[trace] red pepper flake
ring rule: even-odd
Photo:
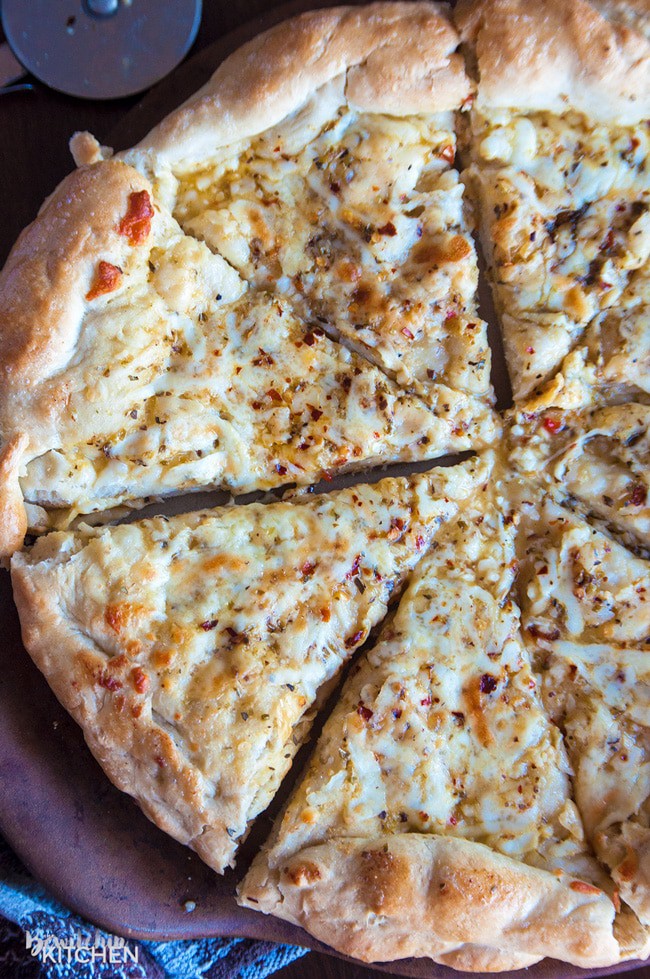
[[[123,273],[121,268],[103,260],[99,262],[92,285],[85,297],[87,301],[92,301],[102,295],[112,292],[118,287]]]
[[[155,758],[156,763],[162,768],[166,767],[166,762],[164,758],[160,755],[156,755]]]
[[[122,683],[117,678],[112,676],[106,672],[102,672],[97,679],[98,684],[111,692],[114,692],[122,687]]]
[[[127,212],[120,222],[118,229],[119,233],[127,237],[130,245],[142,244],[149,235],[151,228],[151,223],[154,213],[149,194],[146,190],[130,193]]]
[[[354,647],[359,644],[363,637],[363,631],[358,631],[353,635],[349,637],[345,640],[345,644],[346,648],[350,649]]]
[[[200,628],[206,632],[211,631],[216,627],[218,623],[218,619],[216,618],[214,619],[206,620],[200,623]]]
[[[419,815],[420,820],[424,822],[427,822],[430,818],[428,813],[424,811],[419,811],[418,815]]]
[[[441,158],[450,164],[454,163],[455,155],[455,147],[451,144],[445,144],[441,149],[439,154]]]
[[[359,567],[361,558],[361,554],[357,554],[354,560],[351,568],[349,572],[345,576],[346,580],[349,580],[354,577],[359,573]]]
[[[497,679],[492,675],[487,672],[480,677],[480,689],[481,693],[486,694],[493,693],[496,689],[498,685]]]
[[[638,483],[633,486],[629,495],[629,504],[636,507],[642,506],[646,503],[647,497],[647,490],[646,486],[640,483]]]
[[[336,194],[340,193],[341,188],[339,182],[333,180],[332,182],[331,180],[329,185],[332,192]]]
[[[407,339],[412,340],[414,339],[414,335],[408,327],[403,327],[401,331],[401,332]]]
[[[553,416],[546,416],[543,420],[542,424],[549,433],[554,434],[558,431],[563,427],[561,420],[560,420]]]
[[[132,670],[131,674],[135,690],[140,694],[145,693],[148,687],[148,676],[141,668],[137,667]]]
[[[397,517],[392,519],[389,529],[387,532],[387,540],[394,541],[399,539],[404,529],[405,524],[402,518]]]
[[[312,332],[310,331],[304,335],[304,341],[308,346],[312,346],[315,342],[317,336]]]
[[[425,545],[425,539],[422,535],[418,535],[415,542],[417,550],[421,550]]]
[[[531,355],[535,353],[535,349],[531,346],[529,346],[526,348],[526,352]]]
[[[225,631],[228,635],[233,645],[237,643],[241,643],[245,645],[249,645],[249,639],[248,635],[244,632],[239,632],[231,627],[226,627]]]
[[[252,404],[252,408],[255,410],[260,410],[262,406],[262,404],[258,401],[253,401]]]
[[[304,577],[310,577],[313,573],[315,569],[315,565],[310,561],[306,561],[301,568],[301,572]]]
[[[401,718],[403,712],[402,709],[397,708],[397,709],[392,710],[393,718],[397,720]]]
[[[421,699],[420,703],[422,707],[423,706],[431,706],[432,702],[431,696],[427,696],[426,698]]]
[[[279,403],[282,401],[282,397],[276,389],[269,389],[266,393],[269,398],[274,402]]]
[[[278,474],[282,476],[286,475],[287,471],[287,468],[279,463],[275,463],[275,469]]]
[[[328,470],[323,470],[322,473],[322,478],[326,481],[331,482],[334,478],[332,473]]]
[[[307,406],[310,412],[313,421],[317,421],[323,416],[323,411],[310,404]]]
[[[457,820],[455,816],[451,814],[448,821],[450,825],[455,826],[457,825]]]
[[[393,222],[389,221],[384,225],[378,228],[377,230],[379,234],[388,236],[392,237],[397,235],[397,230]]]
[[[368,721],[373,717],[373,711],[364,705],[362,701],[359,701],[357,708],[357,713],[361,716],[363,720]]]

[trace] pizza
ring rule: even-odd
[[[0,400],[1,554],[10,555],[30,532],[67,527],[76,517],[209,486],[239,493],[295,483],[311,484],[338,472],[390,462],[422,460],[495,442],[500,426],[494,413],[486,325],[476,312],[477,263],[457,173],[451,169],[455,148],[452,118],[472,91],[446,9],[422,2],[317,12],[298,18],[289,34],[281,25],[236,52],[193,99],[162,123],[139,147],[111,159],[87,133],[71,144],[81,168],[62,183],[14,248],[0,280],[3,385]],[[409,80],[395,89],[405,65]]]
[[[270,840],[240,886],[240,902],[297,922],[330,946],[368,961],[423,955],[464,970],[499,971],[527,966],[547,955],[585,966],[603,966],[617,954],[612,928],[615,904],[603,889],[603,873],[589,851],[571,790],[570,769],[559,731],[546,714],[521,631],[517,606],[511,601],[516,565],[516,514],[494,478],[446,525],[418,566],[393,618],[347,683],[319,741],[311,761]]]
[[[420,956],[466,971],[508,971],[549,957],[591,969],[650,954],[649,562],[650,282],[650,11],[646,0],[462,0],[454,7],[420,0],[320,9],[277,26],[230,55],[205,86],[132,148],[116,153],[85,132],[70,141],[77,169],[58,187],[13,248],[0,280],[0,559],[9,564],[26,647],[107,773],[160,828],[193,848],[218,874],[230,867],[254,820],[269,807],[330,693],[336,701],[307,767],[239,888],[239,903],[301,925],[310,935],[366,962]],[[200,511],[186,498],[182,515],[134,519],[131,510],[212,488],[230,493],[228,505]],[[478,301],[478,233],[515,404],[499,379],[499,353]],[[401,464],[389,479],[372,470]]]
[[[267,807],[309,730],[314,711],[341,667],[386,612],[387,603],[439,529],[490,471],[487,463],[467,463],[458,469],[441,469],[407,479],[392,479],[295,501],[222,508],[76,533],[58,531],[40,539],[30,552],[13,557],[12,579],[26,647],[62,703],[80,724],[91,749],[114,783],[132,795],[159,826],[194,849],[219,873],[229,865],[253,818]]]

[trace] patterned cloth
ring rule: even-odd
[[[308,950],[298,947],[240,939],[219,938],[196,941],[175,941],[163,943],[130,941],[126,943],[131,953],[125,962],[120,940],[97,929],[59,904],[30,876],[4,841],[0,837],[0,976],[15,979],[263,979],[305,954]],[[82,963],[74,951],[81,944],[84,948],[83,957],[88,957],[87,949],[100,949],[94,955],[94,962]],[[120,958],[119,964],[110,963],[111,956],[100,950],[117,948],[113,958]]]

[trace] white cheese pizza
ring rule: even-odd
[[[470,972],[525,968],[546,956],[591,969],[650,954],[650,561],[650,179],[650,0],[461,0],[455,6],[416,0],[319,9],[272,28],[231,55],[200,90],[130,149],[115,154],[84,132],[70,142],[78,169],[61,184],[18,240],[0,276],[0,561],[9,561],[25,645],[110,778],[162,829],[193,848],[219,874],[230,866],[254,819],[269,806],[343,665],[370,636],[377,643],[353,663],[306,771],[238,890],[240,903],[296,923],[340,951],[371,962],[417,956]],[[494,408],[487,326],[479,312],[475,211],[515,399],[503,420]],[[220,487],[233,495],[285,487],[284,498],[91,528],[173,495]],[[419,464],[468,449],[481,454],[446,467],[310,496],[316,482],[390,463]]]

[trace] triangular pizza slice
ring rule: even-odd
[[[236,493],[293,483],[312,483],[335,472],[391,461],[423,459],[493,439],[498,429],[494,416],[485,413],[474,428],[467,402],[453,390],[441,389],[433,407],[403,390],[378,369],[296,317],[287,301],[247,287],[232,267],[201,242],[184,234],[174,219],[155,201],[150,183],[123,162],[107,161],[85,167],[68,178],[21,237],[0,277],[0,315],[3,321],[3,383],[0,398],[0,553],[8,554],[21,545],[25,531],[67,526],[73,516],[199,488],[226,488]]]
[[[650,563],[638,558],[575,515],[524,489],[521,510],[519,591],[526,644],[542,677],[542,695],[550,715],[563,731],[574,774],[575,796],[588,836],[598,856],[611,871],[622,898],[646,925],[650,925]]]
[[[340,667],[386,614],[387,604],[447,519],[489,478],[490,461],[475,461],[405,479],[397,478],[291,502],[237,506],[86,531],[53,533],[39,539],[31,551],[13,555],[12,577],[25,645],[63,705],[81,725],[87,742],[111,779],[134,797],[157,825],[193,848],[218,872],[229,865],[253,818],[268,806],[308,731],[316,707]]]
[[[225,61],[202,89],[124,157],[150,176],[158,193],[185,230],[228,259],[247,281],[289,299],[302,316],[341,337],[410,389],[437,403],[440,385],[452,388],[479,420],[492,401],[487,327],[476,310],[477,262],[461,184],[453,165],[456,151],[455,112],[468,102],[473,88],[458,50],[459,38],[445,5],[419,2],[346,7],[309,12],[260,35]]]
[[[650,250],[650,188],[647,177],[649,148],[647,120],[650,116],[650,43],[647,7],[590,0],[552,0],[532,7],[526,0],[461,0],[454,14],[480,79],[466,142],[471,163],[465,176],[479,201],[481,234],[497,309],[501,322],[515,400],[520,402],[559,372],[566,356],[577,348],[591,362],[594,387],[648,391],[649,342],[647,317],[638,317],[639,295],[633,281],[641,275],[642,305],[648,305],[647,267]],[[588,329],[616,308],[622,314],[602,331]],[[630,332],[628,315],[635,320]]]
[[[266,846],[239,887],[240,903],[294,921],[336,949],[370,962],[422,955],[467,971],[499,971],[526,966],[547,955],[586,967],[616,962],[620,953],[612,929],[615,906],[601,887],[608,885],[584,838],[581,821],[572,798],[568,763],[558,728],[548,720],[520,633],[518,610],[509,598],[515,573],[515,513],[494,485],[485,485],[448,521],[418,568],[377,645],[363,657],[325,727],[310,764]]]

